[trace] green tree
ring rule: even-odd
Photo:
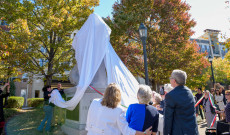
[[[190,6],[186,2],[182,2],[179,0],[146,0],[141,2],[138,0],[121,0],[120,2],[116,2],[113,7],[113,19],[105,18],[106,21],[112,30],[111,38],[111,42],[116,51],[132,73],[139,76],[144,77],[143,61],[142,54],[143,54],[141,41],[138,32],[139,23],[144,23],[148,30],[147,47],[149,77],[152,85],[167,83],[169,82],[169,77],[173,69],[181,69],[186,71],[188,75],[188,86],[203,84],[204,79],[201,83],[199,80],[203,69],[209,65],[208,61],[203,57],[207,54],[198,52],[199,47],[194,41],[190,41],[190,37],[194,32],[190,29],[195,26],[195,21],[191,19],[189,14]]]
[[[11,80],[10,83],[10,94],[11,96],[15,96],[15,92],[16,88],[13,80]]]
[[[21,72],[15,66],[18,59],[17,54],[21,51],[14,48],[16,47],[20,47],[16,45],[18,44],[13,40],[12,39],[11,35],[9,35],[6,31],[10,30],[9,29],[8,26],[4,26],[0,27],[0,59],[1,63],[0,68],[0,79],[6,80],[13,76],[16,76],[20,74]],[[14,52],[16,53],[11,53]]]
[[[93,11],[93,8],[99,4],[99,0],[83,0],[79,1],[71,0],[24,0],[12,0],[8,1],[2,1],[0,5],[0,16],[3,16],[5,20],[9,23],[9,32],[7,32],[9,38],[9,42],[5,42],[6,45],[12,43],[16,43],[8,49],[10,54],[12,54],[17,57],[16,61],[13,60],[15,65],[14,66],[20,69],[25,72],[29,72],[35,74],[40,74],[44,75],[46,80],[47,84],[51,84],[52,79],[54,74],[59,74],[64,75],[64,71],[70,70],[73,65],[72,63],[75,63],[74,56],[74,52],[71,46],[72,40],[70,34],[75,30],[80,29],[80,28],[87,18]]]

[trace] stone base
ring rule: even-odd
[[[61,128],[63,132],[67,135],[87,135],[87,131],[85,130],[80,130],[73,128],[70,127],[65,125],[62,125]]]

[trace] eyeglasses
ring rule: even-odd
[[[230,94],[229,94],[224,94],[228,96],[229,95],[230,95]]]

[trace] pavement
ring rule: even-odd
[[[206,120],[202,120],[198,121],[198,130],[200,135],[205,135],[205,133],[207,126]]]
[[[22,110],[29,110],[33,109],[33,107],[22,107]]]
[[[205,132],[207,127],[207,123],[205,119],[203,121],[199,115],[197,118],[198,130],[200,135],[205,135]],[[219,121],[219,118],[217,117],[216,121]]]

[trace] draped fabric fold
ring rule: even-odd
[[[75,37],[73,41],[72,45],[75,51],[75,56],[77,63],[79,74],[79,82],[76,88],[76,92],[72,99],[68,101],[62,100],[60,95],[57,91],[53,91],[51,95],[50,101],[56,105],[62,108],[66,108],[70,110],[74,109],[80,101],[89,85],[91,84],[92,80],[95,80],[95,76],[98,71],[103,71],[104,65],[107,73],[107,80],[108,84],[113,82],[118,84],[121,88],[122,100],[122,104],[127,106],[131,103],[137,102],[136,96],[138,87],[138,83],[135,78],[126,67],[120,59],[109,42],[111,30],[103,20],[101,17],[95,14],[91,14],[85,23],[78,32]],[[100,81],[106,81],[105,79]],[[105,73],[101,75],[106,75]]]

